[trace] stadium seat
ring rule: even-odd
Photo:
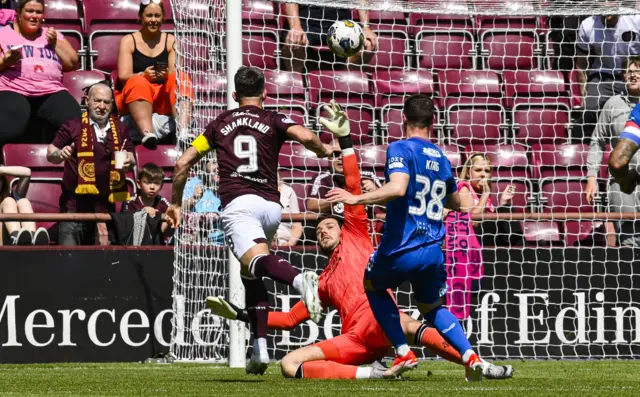
[[[306,98],[306,91],[302,74],[290,72],[266,70],[265,72],[265,87],[268,96],[264,104],[265,108],[275,110],[287,115],[299,124],[311,127]]]
[[[61,180],[64,169],[64,163],[58,164],[53,164],[48,161],[46,157],[48,144],[5,144],[2,149],[3,155],[3,164],[7,166],[22,166],[30,168],[32,172],[32,178],[52,179]]]
[[[505,87],[505,104],[508,108],[512,108],[513,130],[517,142],[529,145],[542,142],[551,143],[551,142],[562,143],[568,140],[570,133],[571,107],[564,76],[560,72],[552,71],[505,71],[503,76]]]
[[[386,162],[386,157],[387,145],[365,145],[363,146],[355,147],[355,151],[358,158],[358,161],[362,170],[366,170],[374,172],[378,178],[384,179],[384,170]]]
[[[446,156],[449,160],[451,164],[453,172],[455,177],[457,177],[462,168],[463,164],[462,160],[462,156],[458,146],[454,145],[450,145],[440,145],[440,147]]]
[[[407,58],[411,55],[409,41],[406,31],[400,30],[400,26],[390,30],[389,27],[371,25],[378,38],[378,46],[372,57],[367,69],[380,70],[402,70],[408,65]]]
[[[278,29],[278,15],[277,10],[272,1],[264,0],[244,0],[242,3],[242,14],[243,26],[251,29],[258,28]]]
[[[485,69],[496,70],[523,70],[536,69],[540,67],[540,57],[541,52],[538,35],[535,31],[527,30],[496,30],[483,31],[480,40],[480,53],[483,57],[483,64]]]
[[[502,101],[502,88],[500,84],[500,79],[497,73],[490,71],[459,70],[438,71],[439,89],[439,97],[444,98],[443,109],[445,113],[445,135],[455,144],[465,146],[470,144],[472,140],[481,140],[484,144],[491,145],[504,140],[502,131],[506,129],[505,121],[506,116]]]
[[[442,29],[435,30],[423,30],[417,33],[415,44],[417,55],[418,68],[431,70],[460,69],[472,69],[475,64],[475,58],[476,54],[474,38],[472,34],[465,30],[453,31]]]
[[[322,108],[322,104],[328,104],[332,98],[348,110],[351,121],[351,131],[355,144],[366,144],[372,142],[376,122],[374,111],[375,97],[372,93],[368,76],[362,72],[348,71],[319,71],[306,75],[309,87],[309,95],[312,105],[316,105],[316,117],[325,117],[326,115]],[[331,140],[330,134],[325,134],[327,141]],[[318,124],[317,131],[322,130]]]
[[[280,176],[286,181],[310,182],[315,175],[322,170],[329,169],[329,159],[319,159],[314,153],[309,151],[301,144],[293,142],[286,142],[283,146],[280,152],[279,157]]]
[[[521,223],[525,242],[529,245],[538,245],[542,243],[550,244],[563,242],[558,223],[551,221],[526,221]]]
[[[537,179],[570,177],[581,178],[586,178],[587,156],[588,156],[589,146],[584,144],[563,145],[553,144],[539,144],[533,146],[531,150],[533,169],[533,177]]]
[[[79,13],[78,2],[75,0],[55,0],[45,2],[45,12],[44,16],[47,26],[53,27],[63,35],[75,50],[79,52],[80,58],[80,70],[84,69],[86,61],[83,51],[85,46],[83,34],[83,24]]]
[[[243,45],[243,65],[268,70],[274,70],[278,69],[280,52],[279,42],[279,38],[276,32],[265,29],[260,30],[243,30],[243,35],[242,39]]]
[[[499,178],[525,178],[529,177],[529,161],[527,155],[527,150],[524,146],[515,144],[493,145],[472,144],[465,149],[465,158],[469,158],[474,153],[486,153],[491,161],[493,170],[493,176]]]
[[[85,94],[84,89],[98,82],[105,80],[106,76],[102,72],[96,71],[75,71],[71,72],[67,72],[63,74],[63,84],[69,91],[74,98],[80,103]]]
[[[425,29],[442,31],[457,30],[465,30],[473,34],[473,28],[474,22],[470,15],[473,15],[473,11],[466,2],[444,1],[438,3],[438,8],[444,13],[411,13],[409,17],[410,33],[414,36],[421,30]],[[452,14],[447,14],[443,11],[447,9],[451,10]]]
[[[584,177],[565,177],[557,178],[544,178],[540,180],[540,200],[545,211],[572,213],[581,213],[595,212],[595,208],[586,201],[584,190],[586,182]],[[588,221],[564,221],[564,229],[566,242],[568,246],[572,246],[583,241],[591,238],[594,230],[594,222]]]
[[[165,174],[165,180],[170,180],[173,176],[173,172],[177,159],[180,157],[181,153],[175,149],[175,146],[171,145],[159,145],[156,150],[149,150],[141,146],[137,146],[135,149],[136,161],[138,170],[147,163],[153,163],[162,168]]]
[[[386,142],[391,142],[395,140],[402,139],[403,135],[402,126],[402,109],[407,95],[418,93],[422,93],[433,96],[434,92],[434,88],[433,75],[427,71],[403,70],[379,70],[373,74],[372,79],[374,86],[376,108],[380,110],[380,115],[382,134],[381,141]],[[434,124],[438,124],[439,120],[439,101],[434,97],[434,104],[436,108],[436,114],[434,114]]]
[[[209,32],[201,32],[197,34],[191,32],[188,40],[183,40],[181,44],[180,53],[183,58],[182,61],[185,66],[192,70],[200,72],[207,72],[213,67],[212,62],[215,58],[214,53],[215,50],[214,39]]]

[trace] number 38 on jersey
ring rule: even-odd
[[[417,206],[409,206],[409,214],[417,216],[422,216],[426,215],[428,219],[436,221],[441,221],[443,217],[444,201],[447,191],[445,182],[441,180],[435,180],[432,182],[428,177],[421,175],[416,175],[416,184],[420,185],[415,195],[415,200],[419,201]]]

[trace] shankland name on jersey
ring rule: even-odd
[[[235,198],[245,195],[256,195],[273,202],[279,203],[279,194],[277,184],[278,157],[281,147],[288,138],[286,130],[297,124],[288,117],[275,111],[265,110],[255,106],[246,106],[224,112],[208,125],[204,133],[191,144],[202,155],[212,150],[216,151],[219,168],[220,185],[219,192],[222,205],[225,206]]]

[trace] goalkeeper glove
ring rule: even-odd
[[[329,119],[321,117],[319,120],[322,125],[327,129],[334,135],[339,138],[348,136],[350,133],[350,124],[346,114],[341,108],[339,104],[332,100],[330,106],[325,104],[322,108],[329,114],[330,118]]]

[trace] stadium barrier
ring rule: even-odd
[[[172,320],[186,331],[175,335],[175,343],[210,348],[215,344],[221,356],[206,357],[209,361],[224,362],[226,350],[227,321],[211,315],[200,298],[197,312],[191,317],[183,311],[184,296],[172,295],[173,249],[165,247],[82,247],[71,249],[64,247],[4,247],[0,251],[0,287],[3,293],[0,309],[0,363],[140,361],[169,350]],[[475,285],[472,293],[470,317],[463,322],[473,344],[487,357],[532,358],[560,357],[567,358],[631,358],[640,355],[640,290],[632,287],[640,282],[640,248],[517,248],[489,248],[484,250],[484,278]],[[308,322],[295,330],[272,333],[269,341],[272,357],[277,360],[298,347],[337,335],[340,331],[340,321],[335,311],[330,311],[318,325]],[[326,266],[326,258],[307,246],[293,251],[278,251],[297,267]],[[280,286],[269,282],[268,289],[277,293],[272,303],[277,310],[287,311],[300,299]],[[399,305],[412,308],[408,286],[403,286],[397,295]],[[419,317],[416,309],[409,309],[412,316]],[[420,356],[431,357],[423,348]]]

